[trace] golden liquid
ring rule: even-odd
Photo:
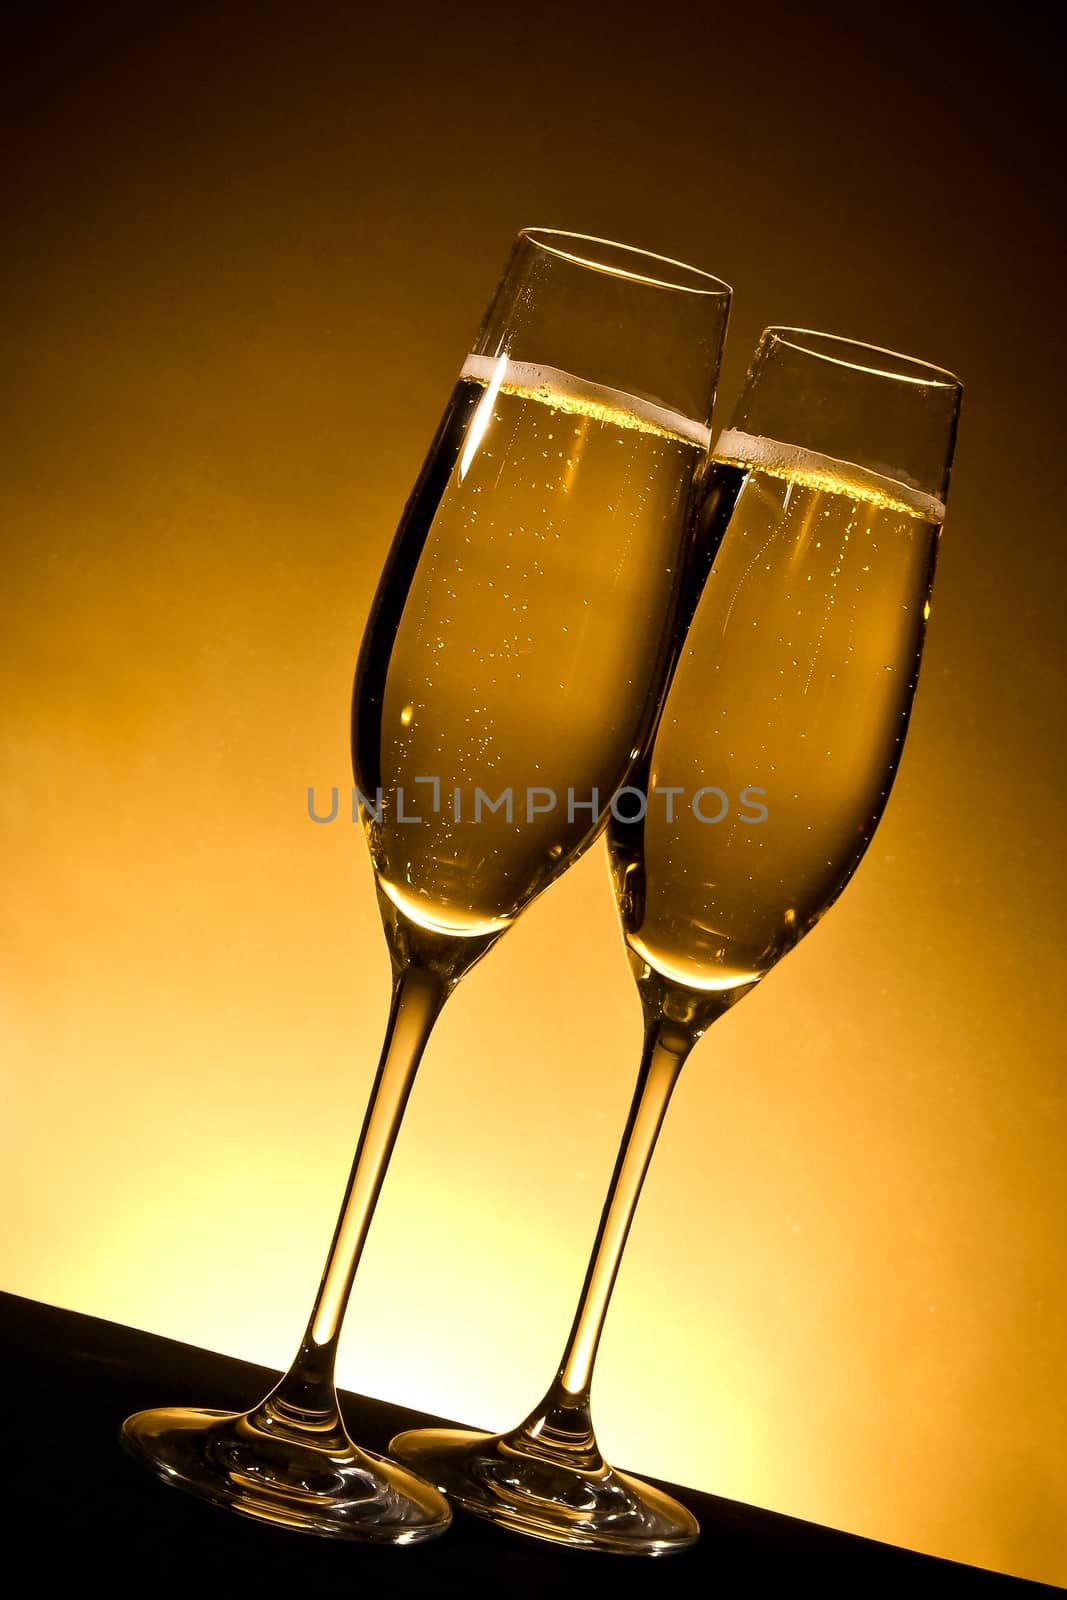
[[[664,675],[677,598],[694,474],[706,450],[706,430],[658,408],[558,372],[470,359],[398,532],[364,640],[353,707],[356,784],[374,806],[381,788],[381,821],[364,809],[364,821],[381,890],[420,927],[477,936],[501,928],[594,837],[613,791],[624,782],[649,728]],[[513,808],[474,813],[479,788],[492,803],[510,788]],[[597,811],[583,806],[598,789]]]
[[[666,801],[652,793],[644,825],[611,826],[612,862],[627,941],[635,958],[674,985],[726,994],[758,980],[828,908],[853,873],[882,813],[899,760],[918,670],[941,514],[940,504],[862,469],[734,433],[719,440],[702,508],[703,534],[714,559],[671,687],[651,757],[648,786],[681,785],[673,824],[666,821]],[[690,798],[705,785],[721,789],[730,807],[720,822],[696,820]],[[712,793],[698,803],[706,817],[722,812],[722,797]]]

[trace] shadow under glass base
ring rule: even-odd
[[[451,1522],[450,1508],[434,1488],[393,1462],[356,1447],[339,1424],[324,1430],[318,1439],[290,1427],[269,1401],[249,1413],[183,1408],[148,1410],[129,1417],[119,1435],[125,1448],[165,1482],[244,1515],[282,1527],[326,1537],[394,1544],[413,1544],[441,1535]]]
[[[390,1442],[390,1452],[436,1486],[457,1506],[510,1530],[573,1547],[620,1554],[659,1556],[685,1550],[700,1537],[697,1520],[685,1507],[660,1490],[609,1467],[596,1452],[579,1462],[562,1460],[562,1452],[537,1450],[537,1442],[522,1430],[504,1436],[456,1430],[421,1429],[401,1433]]]

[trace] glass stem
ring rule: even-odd
[[[677,1022],[661,1017],[648,1017],[638,1080],[574,1321],[558,1373],[546,1397],[517,1432],[528,1449],[563,1456],[576,1465],[594,1467],[600,1459],[591,1422],[590,1391],[593,1369],[608,1306],[647,1170],[678,1075],[698,1035]]]
[[[384,1044],[340,1213],[316,1299],[301,1346],[292,1367],[254,1414],[260,1426],[277,1428],[279,1424],[327,1439],[344,1437],[337,1405],[334,1374],[337,1343],[352,1284],[418,1066],[433,1026],[456,980],[421,966],[409,966],[394,970],[392,1003]]]

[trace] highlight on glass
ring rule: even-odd
[[[707,455],[711,412],[730,300],[730,288],[704,272],[621,244],[533,228],[520,234],[403,515],[369,617],[356,673],[352,735],[356,785],[382,802],[361,812],[393,971],[392,1002],[383,1050],[323,1276],[294,1364],[265,1399],[246,1413],[171,1407],[138,1413],[122,1426],[125,1446],[167,1482],[261,1520],[321,1535],[402,1544],[434,1538],[450,1523],[450,1508],[438,1490],[409,1469],[357,1445],[347,1435],[335,1392],[335,1354],[350,1290],[420,1058],[447,996],[531,902],[585,850],[604,826],[610,796],[628,781],[652,731],[674,645],[697,472]],[[458,817],[440,798],[455,788],[571,784],[604,797],[597,808],[544,811],[518,829],[502,813]],[[403,825],[401,798],[432,774],[439,787],[419,828]]]
[[[831,906],[857,868],[884,810],[899,762],[917,679],[958,421],[962,385],[946,371],[869,346],[805,330],[772,327],[763,334],[730,426],[719,435],[701,487],[694,559],[683,620],[690,623],[651,747],[640,765],[626,817],[613,812],[608,831],[610,864],[622,929],[644,1013],[645,1036],[636,1089],[573,1323],[556,1377],[521,1426],[504,1435],[421,1429],[395,1437],[390,1449],[464,1508],[518,1532],[583,1548],[656,1556],[684,1549],[698,1537],[697,1521],[684,1505],[606,1464],[595,1439],[590,1396],[596,1351],[637,1201],[680,1068],[711,1023],[751,990]],[[758,818],[736,808],[711,827],[693,806],[652,804],[653,791],[691,794],[710,782],[730,796],[751,788],[763,795]]]

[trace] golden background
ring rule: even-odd
[[[11,7],[5,22],[12,79],[5,92],[3,551],[0,1027],[4,1096],[3,1287],[278,1366],[289,1360],[311,1303],[387,1014],[388,969],[363,841],[351,824],[311,825],[305,789],[349,784],[347,724],[352,667],[373,588],[402,505],[516,229],[534,222],[616,237],[702,265],[737,286],[721,395],[730,404],[763,324],[793,321],[905,350],[960,371],[968,390],[923,679],[896,793],[857,880],[822,927],[706,1039],[683,1078],[635,1227],[604,1341],[594,1398],[608,1458],[721,1494],[957,1559],[1065,1583],[1064,1102],[1062,1062],[1062,482],[1053,51],[1031,20],[1006,32],[963,6],[931,16],[704,6],[496,8],[477,3],[369,16],[358,6]],[[562,1346],[630,1091],[641,1027],[599,849],[539,902],[450,1002],[419,1079],[351,1305],[340,1376],[346,1385],[486,1426],[513,1425],[543,1392]]]

